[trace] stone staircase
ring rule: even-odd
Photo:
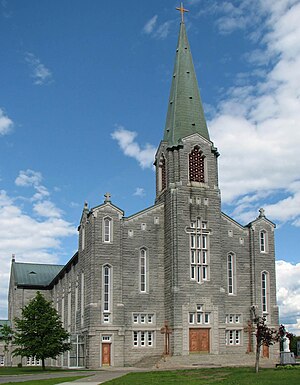
[[[255,354],[243,354],[245,355],[237,354],[216,355],[208,354],[191,354],[186,356],[171,356],[163,357],[152,366],[159,369],[171,369],[190,368],[213,367],[254,366],[255,364]],[[260,367],[274,367],[278,361],[273,359],[261,358],[260,361]]]
[[[140,360],[134,364],[134,367],[139,368],[153,368],[157,367],[157,363],[161,361],[162,357],[162,355],[152,355],[154,356],[145,357]]]

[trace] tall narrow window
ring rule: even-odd
[[[236,262],[235,260],[235,256],[233,253],[229,253],[227,257],[227,272],[228,290],[228,294],[232,294],[230,295],[236,294],[236,279],[235,266]]]
[[[110,322],[111,306],[111,289],[112,285],[111,284],[111,268],[108,264],[103,267],[103,322]]]
[[[199,182],[204,183],[205,181],[205,158],[202,152],[198,146],[195,146],[194,148],[189,155],[189,180],[192,182]]]
[[[111,218],[107,217],[103,219],[103,241],[107,243],[113,242],[112,241],[112,222]]]
[[[71,327],[71,316],[72,300],[72,288],[71,283],[69,283],[68,294],[68,306],[67,321],[68,331],[70,331]]]
[[[187,231],[189,232],[190,242],[190,279],[195,281],[199,283],[209,280],[209,232],[207,228],[207,222],[202,221],[198,218],[195,222],[191,222],[190,227]]]
[[[105,266],[104,269],[104,307],[103,307],[105,312],[107,312],[111,309],[109,309],[110,291],[110,268],[109,266]]]
[[[61,315],[61,322],[63,327],[65,327],[65,293],[63,288],[62,295],[62,300],[61,304],[62,302]]]
[[[267,252],[267,234],[265,230],[261,230],[263,231],[260,231],[260,252],[265,253]]]
[[[147,292],[147,253],[146,249],[142,248],[140,251],[140,292],[145,293]]]
[[[158,178],[158,190],[161,191],[165,189],[166,187],[166,162],[164,157],[162,154],[160,161],[159,160]]]
[[[74,308],[75,318],[74,316],[75,322],[75,326],[76,324],[77,315],[78,307],[78,285],[79,287],[78,278],[78,274],[76,278],[75,289],[75,304]]]
[[[269,276],[268,272],[264,272],[266,271],[262,272],[261,282],[262,298],[262,312],[265,314],[269,313],[268,312],[269,304]]]

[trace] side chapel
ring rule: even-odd
[[[278,324],[278,310],[276,302],[275,256],[274,251],[274,225],[261,209],[257,218],[244,227],[221,211],[221,198],[218,180],[218,151],[210,139],[201,100],[181,6],[182,15],[164,133],[155,157],[156,177],[156,196],[154,205],[128,217],[112,202],[110,194],[106,194],[104,203],[92,208],[85,203],[79,225],[79,249],[65,266],[12,262],[9,292],[9,319],[13,327],[15,316],[20,316],[22,307],[39,291],[51,300],[59,313],[64,326],[71,334],[72,350],[48,363],[56,366],[98,368],[104,366],[129,366],[145,359],[163,354],[185,356],[195,353],[218,355],[231,355],[233,362],[236,357],[253,351],[253,336],[251,332],[252,309],[256,308],[257,314],[265,316],[269,325],[275,328]],[[28,357],[22,364],[34,365],[38,363],[34,357]],[[275,355],[275,348],[271,347],[265,355]]]

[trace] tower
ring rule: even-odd
[[[156,203],[164,202],[165,210],[165,293],[166,317],[174,332],[172,336],[171,346],[174,354],[188,354],[188,343],[183,342],[192,340],[188,334],[194,332],[187,327],[189,314],[203,318],[203,325],[209,318],[217,320],[222,312],[220,287],[223,287],[221,248],[221,214],[217,164],[218,152],[210,140],[203,109],[184,21],[182,17],[177,47],[166,121],[164,136],[156,155]],[[212,341],[207,341],[207,351],[217,352],[218,333],[215,329]],[[202,340],[208,338],[206,330],[195,339]],[[186,347],[183,353],[182,346]]]

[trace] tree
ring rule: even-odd
[[[9,347],[11,343],[13,334],[13,332],[11,328],[8,324],[5,324],[1,325],[1,338],[4,342],[5,363],[6,367],[8,363],[8,355]]]
[[[53,307],[51,302],[46,300],[40,292],[37,292],[36,296],[22,310],[22,318],[15,318],[16,331],[14,337],[14,343],[17,347],[13,352],[14,356],[20,355],[22,357],[35,357],[42,361],[43,370],[45,370],[45,358],[51,358],[55,359],[58,355],[66,351],[70,350],[71,346],[68,340],[70,336],[68,332],[63,327],[59,316],[57,312]]]
[[[298,354],[297,348],[297,344],[298,340],[300,343],[300,336],[293,335],[290,341],[290,348],[291,352],[293,352],[296,357]]]
[[[277,339],[280,343],[280,350],[282,351],[286,351],[285,348],[286,347],[287,347],[287,351],[290,351],[290,346],[294,336],[292,333],[286,331],[285,325],[281,324],[278,331],[277,335]]]
[[[259,370],[259,362],[261,350],[261,347],[264,345],[269,347],[270,346],[274,344],[274,342],[278,341],[278,332],[275,330],[268,327],[266,322],[266,318],[264,317],[260,317],[256,315],[255,308],[253,307],[252,309],[254,318],[253,319],[254,324],[255,322],[256,328],[256,350],[255,371],[258,372]]]

